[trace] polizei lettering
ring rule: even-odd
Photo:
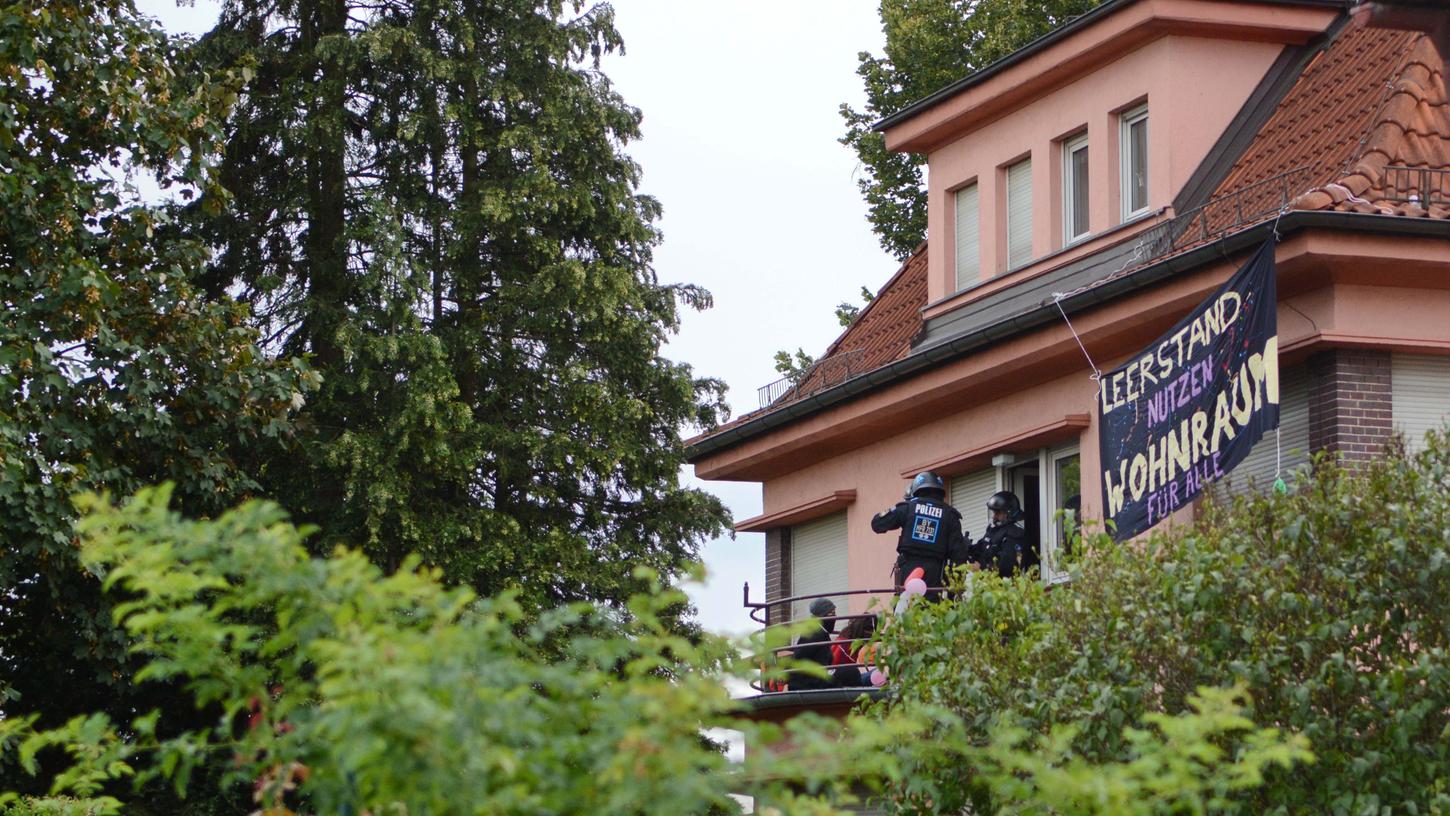
[[[917,503],[914,507],[915,514],[927,516],[939,519],[943,517],[943,508],[927,504]]]

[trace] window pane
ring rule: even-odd
[[[1070,186],[1071,196],[1070,203],[1071,221],[1069,225],[1070,237],[1075,238],[1088,233],[1088,152],[1086,144],[1071,152],[1070,159]]]
[[[1080,498],[1081,480],[1079,455],[1074,454],[1056,460],[1056,492],[1058,504],[1056,509],[1061,510],[1075,505]]]
[[[1067,534],[1069,520],[1075,530],[1080,523],[1081,515],[1081,479],[1079,454],[1055,459],[1053,476],[1056,505],[1053,509],[1053,526],[1056,538],[1052,543],[1053,552],[1044,574],[1050,580],[1055,580],[1060,571],[1060,556],[1072,554]]]
[[[1148,203],[1147,184],[1147,135],[1148,121],[1145,116],[1129,125],[1130,177],[1130,187],[1129,191],[1130,209],[1135,212],[1144,209]]]

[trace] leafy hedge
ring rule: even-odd
[[[878,718],[941,708],[954,714],[939,726],[941,739],[901,747],[909,784],[895,794],[903,812],[994,812],[998,806],[983,774],[971,774],[955,744],[983,746],[1004,714],[1032,734],[1067,724],[1075,729],[1071,747],[1078,758],[1100,763],[1129,761],[1135,752],[1124,730],[1154,712],[1180,714],[1197,688],[1242,685],[1251,695],[1250,719],[1307,738],[1317,760],[1310,770],[1267,770],[1263,786],[1238,791],[1219,804],[1221,812],[1264,814],[1450,813],[1450,660],[1450,440],[1432,433],[1424,453],[1392,456],[1354,473],[1322,458],[1290,496],[1248,496],[1207,508],[1196,524],[1117,547],[1104,535],[1087,536],[1069,588],[1047,591],[1031,580],[972,575],[969,599],[923,608],[884,633],[895,698],[873,712]]]
[[[1211,509],[1193,526],[1121,547],[1098,534],[1084,541],[1071,588],[1047,591],[1034,581],[974,574],[963,600],[919,607],[882,630],[893,697],[844,723],[798,716],[786,729],[736,722],[722,681],[748,664],[717,638],[681,639],[660,618],[681,596],[660,590],[633,600],[628,621],[581,603],[529,623],[511,594],[483,600],[413,565],[387,576],[355,552],[310,559],[298,531],[272,504],[248,503],[213,520],[189,521],[169,508],[170,490],[145,490],[119,507],[88,497],[80,525],[83,559],[122,600],[115,612],[146,666],[136,680],[178,682],[202,706],[225,713],[209,728],[176,734],[166,727],[172,712],[145,713],[121,727],[102,715],[78,716],[57,729],[37,730],[35,717],[0,719],[0,754],[36,774],[44,757],[59,758],[45,798],[0,791],[0,813],[115,813],[132,783],[164,780],[185,791],[191,770],[223,766],[233,784],[250,786],[259,809],[275,812],[720,813],[737,809],[729,794],[748,789],[766,814],[830,814],[854,791],[901,812],[1147,816],[1171,813],[1385,814],[1450,812],[1445,783],[1450,682],[1445,650],[1450,628],[1450,442],[1436,435],[1423,455],[1390,458],[1356,475],[1324,461],[1293,495],[1245,499]],[[752,748],[744,767],[733,767],[702,736],[702,729],[728,725],[743,729]],[[558,644],[550,661],[538,653],[543,642]],[[754,642],[756,654],[780,643]]]

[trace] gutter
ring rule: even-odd
[[[693,462],[705,456],[722,451],[837,404],[886,387],[936,365],[951,362],[995,342],[1061,319],[1056,305],[1049,299],[1036,307],[912,353],[902,359],[876,369],[686,447],[686,460]],[[1207,262],[1256,245],[1272,235],[1276,227],[1281,234],[1312,228],[1336,229],[1375,234],[1450,238],[1450,221],[1434,219],[1328,211],[1290,211],[1277,221],[1267,221],[1147,266],[1124,276],[1061,301],[1064,312],[1075,313],[1178,274],[1192,271]]]
[[[872,132],[881,132],[962,91],[979,84],[1043,50],[1058,41],[1137,0],[1110,0],[1069,21],[977,71],[878,121],[871,126]],[[1252,0],[1260,4],[1295,6],[1308,6],[1347,10],[1356,0]]]

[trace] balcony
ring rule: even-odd
[[[758,678],[750,683],[755,695],[744,698],[746,709],[742,716],[750,720],[780,722],[805,711],[843,719],[862,699],[879,699],[888,693],[889,686],[860,685],[792,690],[787,686],[768,686],[763,679]],[[749,583],[745,583],[743,593],[743,604],[752,620],[761,626],[761,631],[780,630],[801,622],[790,618],[789,610],[796,604],[821,598],[846,599],[860,596],[890,598],[900,593],[897,588],[862,589],[794,596],[767,601],[751,600]],[[840,663],[826,667],[828,671],[849,670],[870,672],[878,668],[875,661]],[[852,621],[875,617],[879,613],[841,614],[819,620],[835,621],[837,631],[844,628]],[[769,659],[789,656],[797,648],[792,644],[774,648]],[[838,633],[823,645],[833,648],[838,645],[848,649],[851,641],[841,637]]]

